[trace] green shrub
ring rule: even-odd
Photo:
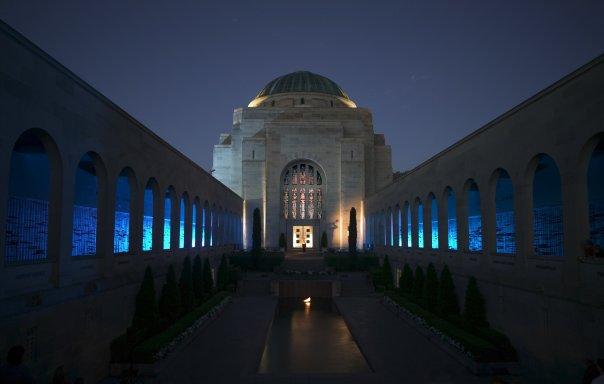
[[[422,294],[422,299],[423,305],[427,310],[435,312],[437,307],[438,289],[438,279],[436,271],[434,265],[430,262],[426,270],[426,274],[425,285]]]
[[[169,343],[194,323],[202,316],[228,296],[228,292],[219,292],[206,301],[179,319],[169,327],[160,333],[142,342],[133,349],[131,361],[135,363],[152,363],[154,360],[154,355],[165,345]]]
[[[384,277],[383,269],[379,267],[374,267],[370,272],[371,279],[373,283],[375,290],[379,292],[383,292],[385,289],[385,282],[383,281]]]
[[[474,277],[470,277],[466,291],[463,315],[464,321],[467,327],[472,328],[480,328],[489,326],[486,316],[485,302],[483,297],[478,288],[477,282]]]
[[[202,282],[203,292],[205,296],[206,296],[212,293],[214,284],[213,283],[212,272],[209,257],[207,257],[204,261],[202,275]]]
[[[413,282],[413,298],[414,302],[420,304],[422,300],[424,284],[425,280],[423,270],[418,264],[416,267],[415,274]]]
[[[437,305],[437,312],[442,316],[446,318],[451,318],[452,316],[459,315],[459,308],[457,298],[455,292],[455,288],[451,274],[447,266],[445,265],[441,272]]]
[[[178,285],[176,282],[176,277],[173,265],[170,265],[166,277],[166,281],[163,286],[162,289],[159,302],[159,311],[162,318],[171,321],[177,318],[181,312],[181,303]]]
[[[413,273],[411,268],[406,262],[405,264],[399,282],[399,288],[400,292],[404,295],[411,296],[413,293]]]
[[[223,255],[220,262],[217,273],[217,280],[216,289],[220,291],[221,290],[225,290],[228,284],[228,264],[225,255]]]
[[[285,234],[283,233],[281,233],[279,237],[279,247],[281,248],[285,248],[286,246],[286,241]]]
[[[393,282],[393,276],[391,266],[389,260],[388,255],[385,255],[383,262],[382,268],[384,285],[387,290],[388,290],[392,289],[394,285]]]
[[[135,305],[135,310],[132,322],[132,327],[136,329],[154,329],[157,325],[159,315],[154,286],[154,277],[150,266],[146,266],[144,276],[140,288],[136,296]]]
[[[198,254],[194,260],[192,272],[192,279],[193,293],[195,298],[196,304],[200,304],[204,297],[203,280],[203,270],[201,258]]]
[[[183,262],[183,266],[181,272],[179,283],[180,294],[181,300],[181,306],[183,313],[186,313],[192,309],[195,305],[195,298],[193,290],[192,278],[191,261],[189,256],[186,256]]]

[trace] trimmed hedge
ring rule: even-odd
[[[367,271],[377,267],[379,267],[379,258],[372,255],[362,255],[358,254],[353,256],[348,254],[337,255],[334,254],[325,256],[324,260],[326,265],[338,271]]]
[[[182,317],[162,332],[142,342],[135,347],[132,352],[132,362],[137,363],[152,363],[154,360],[154,355],[164,346],[169,343],[193,324],[202,316],[208,312],[230,294],[227,292],[218,292],[206,301]]]
[[[249,253],[244,253],[237,255],[233,255],[228,258],[231,265],[239,267],[243,271],[251,271],[272,272],[274,268],[280,266],[284,260],[284,254],[281,252],[265,252],[256,259]]]
[[[471,352],[477,362],[498,362],[517,361],[517,357],[516,352],[506,336],[499,332],[490,328],[484,328],[471,332],[444,319],[431,312],[426,310],[409,300],[395,293],[390,291],[385,294],[412,313],[424,319],[427,324],[437,329],[463,345],[465,349]]]

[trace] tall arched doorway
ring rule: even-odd
[[[286,248],[301,249],[305,246],[310,249],[319,247],[321,236],[324,203],[322,198],[325,194],[324,175],[320,167],[314,162],[307,160],[297,160],[287,165],[282,173],[281,184],[282,211],[281,216],[284,221],[286,244]]]

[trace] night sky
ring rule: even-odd
[[[329,77],[341,86],[357,104],[373,111],[375,132],[384,133],[392,148],[394,170],[409,169],[473,131],[600,54],[604,53],[604,1],[353,1],[322,0],[286,1],[249,0],[245,1],[58,1],[0,0],[0,17],[151,129],[206,169],[211,169],[212,147],[221,132],[230,132],[233,108],[245,106],[264,85],[275,77],[297,70],[308,70]]]

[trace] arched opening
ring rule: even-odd
[[[438,206],[436,198],[434,194],[430,193],[428,198],[430,202],[430,214],[431,236],[431,249],[439,249],[438,224]]]
[[[388,209],[389,230],[389,244],[391,247],[394,246],[394,221],[393,212],[391,208]]]
[[[175,197],[175,193],[173,187],[169,186],[164,195],[164,214],[163,237],[163,249],[167,250],[171,249],[172,243],[172,236],[171,232],[172,228],[172,216],[173,202]]]
[[[471,251],[477,252],[482,250],[482,216],[480,198],[480,193],[477,185],[474,180],[470,179],[466,183],[467,218],[468,240],[468,249]]]
[[[563,218],[562,205],[561,182],[558,168],[553,160],[550,156],[543,154],[539,154],[536,159],[536,166],[533,179],[533,247],[535,255],[540,256],[563,256]]]
[[[212,207],[210,214],[210,236],[209,240],[210,242],[210,247],[211,247],[215,246],[214,241],[216,226],[215,219],[216,221],[215,215],[216,217],[216,206],[215,203]]]
[[[419,248],[423,248],[424,246],[424,214],[423,205],[421,200],[418,196],[418,198],[416,198],[417,214],[417,244]]]
[[[516,251],[515,234],[514,195],[513,186],[509,173],[501,168],[495,171],[497,179],[495,195],[495,219],[496,241],[496,253],[505,254],[514,254]]]
[[[47,149],[35,129],[24,133],[16,142],[11,153],[6,220],[5,245],[5,264],[34,262],[48,259],[49,208],[51,185],[51,165]]]
[[[457,227],[456,204],[456,200],[455,195],[451,187],[447,187],[445,191],[445,196],[447,203],[447,245],[449,250],[457,250]]]
[[[157,182],[152,177],[147,183],[144,191],[143,204],[142,231],[142,251],[149,251],[153,249],[153,236],[154,216],[155,196],[157,189]]]
[[[402,247],[402,229],[403,231],[402,224],[402,214],[400,206],[397,203],[396,207],[397,217],[398,226],[397,224],[397,241],[398,247]]]
[[[179,207],[179,246],[178,244],[179,249],[184,248],[185,244],[185,229],[187,216],[188,196],[186,192],[181,196]]]
[[[93,255],[97,253],[98,204],[99,200],[99,190],[97,170],[95,163],[96,154],[88,152],[80,160],[76,169],[74,195],[72,235],[72,250],[71,255],[76,256]]]
[[[600,253],[604,252],[604,140],[600,140],[592,153],[589,163],[587,175],[587,181],[589,205],[589,228],[590,232],[589,237],[591,242],[597,246],[596,252]]]
[[[202,247],[206,247],[207,244],[206,241],[209,241],[208,231],[209,229],[208,223],[207,221],[209,216],[208,214],[209,204],[207,200],[206,200],[203,207],[202,212],[201,222],[202,224],[202,231],[201,235],[202,235],[201,241],[202,243]]]
[[[133,171],[129,168],[124,168],[117,177],[115,196],[115,211],[114,234],[114,253],[125,253],[130,251],[130,246],[131,206],[134,182],[134,176]]]
[[[191,247],[194,248],[198,245],[197,236],[198,232],[197,227],[198,223],[199,203],[199,199],[195,198],[192,208],[191,223]]]
[[[406,220],[407,228],[407,232],[406,230],[407,237],[406,241],[407,247],[412,247],[412,222],[411,211],[409,202],[405,202]]]

